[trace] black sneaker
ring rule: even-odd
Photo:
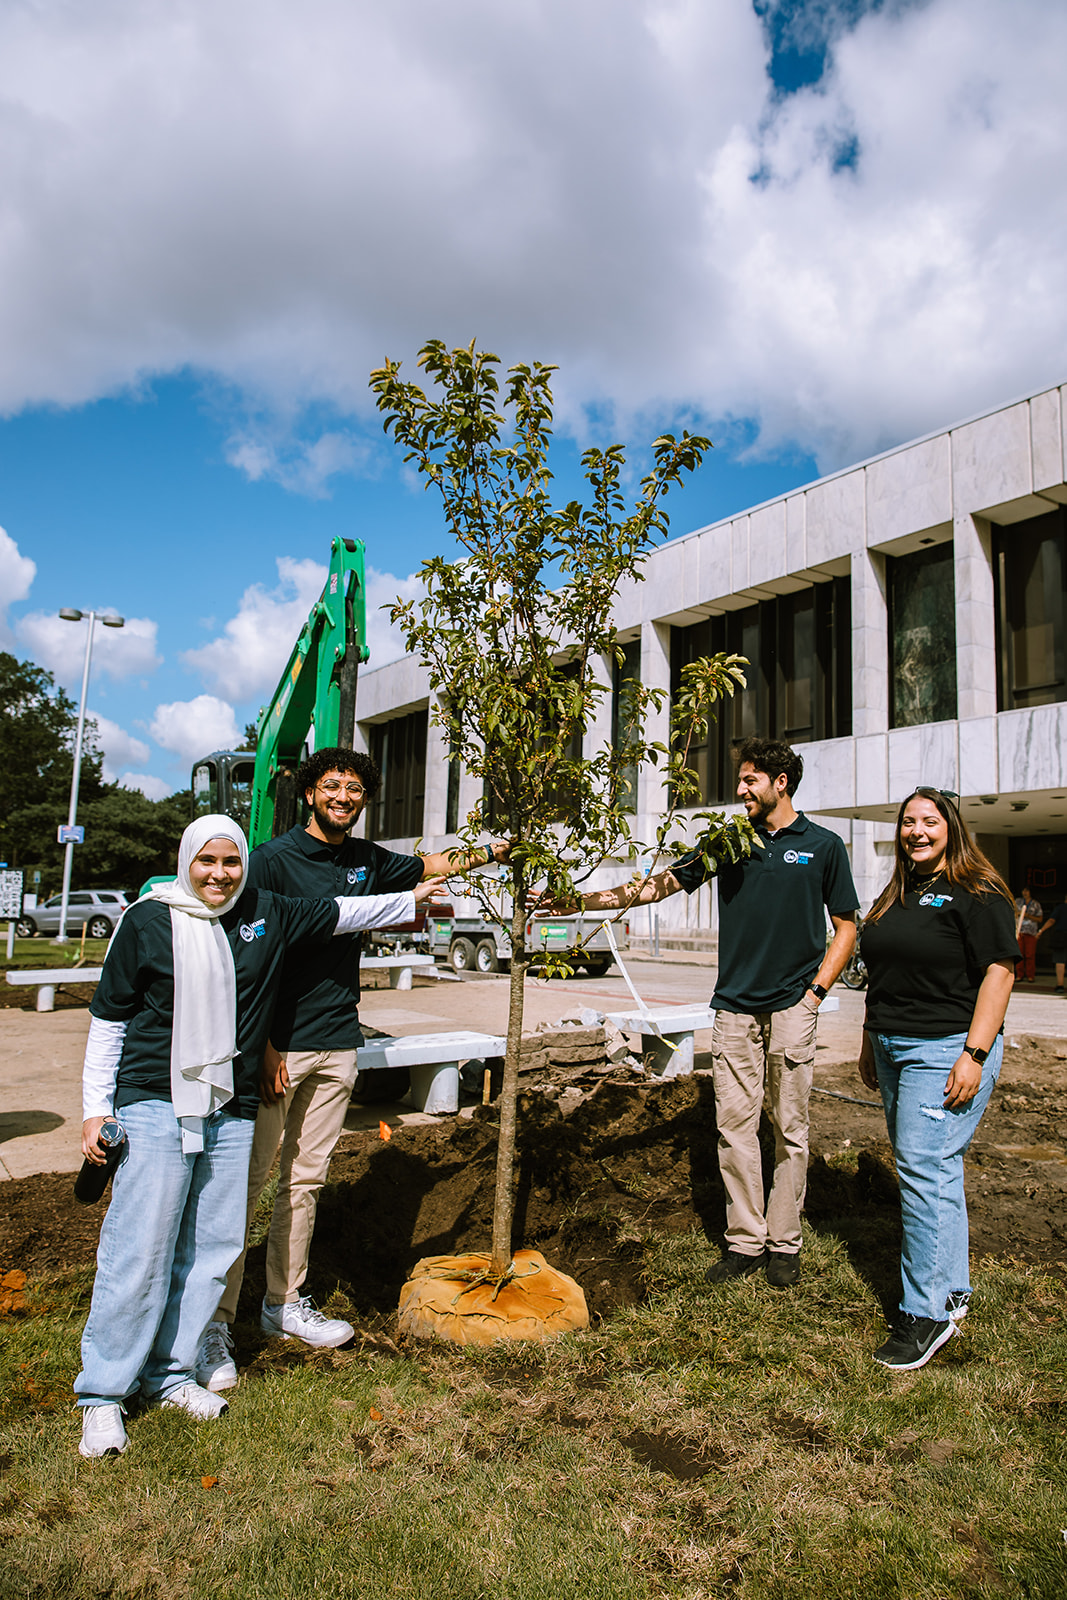
[[[893,1326],[889,1339],[874,1353],[874,1360],[895,1371],[908,1371],[921,1368],[947,1340],[958,1331],[953,1319],[939,1320],[917,1317],[900,1312]]]
[[[771,1250],[767,1252],[766,1277],[768,1284],[778,1289],[792,1286],[798,1282],[800,1274],[800,1252],[779,1252]]]
[[[971,1295],[969,1291],[952,1291],[946,1298],[946,1314],[956,1325],[967,1316]]]
[[[716,1284],[750,1276],[759,1271],[766,1261],[768,1255],[765,1250],[756,1255],[749,1255],[728,1249],[720,1261],[707,1270],[704,1280],[710,1284]]]

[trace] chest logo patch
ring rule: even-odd
[[[932,906],[937,910],[946,904],[951,903],[953,898],[951,895],[941,894],[925,894],[919,898],[919,906]]]
[[[361,884],[365,883],[367,879],[367,868],[350,868],[347,873],[347,881],[350,885]]]
[[[239,926],[239,935],[244,942],[249,943],[265,935],[265,920],[261,918],[250,924],[244,923]]]
[[[791,849],[784,852],[783,859],[785,863],[792,864],[807,865],[814,859],[814,852],[800,852]]]

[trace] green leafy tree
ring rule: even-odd
[[[501,383],[499,358],[472,345],[451,350],[432,340],[418,357],[436,392],[402,379],[399,363],[388,361],[370,377],[384,424],[416,470],[440,495],[448,529],[464,553],[458,561],[435,556],[421,566],[425,598],[392,607],[409,651],[420,657],[443,704],[434,712],[452,751],[485,786],[459,833],[472,845],[491,823],[511,839],[507,906],[488,896],[485,910],[508,928],[511,956],[510,1001],[495,1194],[491,1273],[501,1279],[510,1271],[517,1091],[527,953],[524,931],[536,884],[554,901],[572,901],[579,875],[610,859],[637,859],[626,774],[644,761],[665,762],[676,807],[692,797],[695,780],[686,763],[690,741],[710,705],[744,681],[739,658],[721,656],[696,663],[686,682],[687,705],[669,748],[643,739],[645,713],[664,696],[636,682],[629,686],[623,738],[586,759],[580,754],[580,738],[610,687],[610,663],[622,655],[610,614],[620,583],[641,578],[641,563],[669,525],[663,502],[670,489],[699,466],[711,443],[701,436],[664,434],[652,442],[652,465],[631,508],[623,491],[624,449],[588,449],[581,460],[589,490],[586,502],[553,503],[549,455],[553,409],[549,365],[514,365]],[[746,820],[703,817],[697,846],[714,858],[748,852],[753,834]],[[670,848],[675,811],[657,829],[656,851]]]
[[[67,818],[72,770],[72,750],[77,718],[77,708],[48,671],[29,661],[20,661],[8,652],[0,652],[0,851],[11,866],[49,874],[61,856],[56,840],[57,826]],[[92,800],[102,791],[101,758],[95,744],[95,728],[88,724],[80,780],[80,794]]]

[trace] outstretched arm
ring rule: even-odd
[[[422,858],[424,878],[453,874],[498,862],[502,863],[508,860],[511,846],[505,841],[492,841],[485,846],[477,846],[470,849],[459,848],[431,853]]]
[[[607,911],[628,909],[633,906],[658,902],[680,891],[682,887],[672,871],[668,870],[640,879],[635,879],[612,888],[591,891],[579,897],[576,902],[557,901],[540,903],[536,908],[537,912],[558,915],[564,915],[579,911]]]

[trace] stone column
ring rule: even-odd
[[[991,526],[988,521],[968,513],[957,513],[954,520],[955,609],[958,717],[961,721],[972,718],[994,716],[997,710],[997,678],[995,608]]]
[[[645,741],[669,744],[670,724],[670,646],[671,630],[669,624],[646,621],[642,628],[641,683],[650,688],[661,687],[668,696],[661,711],[650,710],[645,727]],[[639,774],[637,832],[642,839],[654,839],[656,826],[669,805],[662,761],[659,766],[644,765]]]
[[[448,783],[448,746],[445,730],[434,721],[436,698],[429,703],[428,714],[423,830],[427,842],[425,848],[432,850],[438,849],[446,832],[447,789]]]
[[[876,552],[862,549],[851,554],[853,733],[855,737],[886,732],[888,728],[889,688],[888,633],[884,558]]]

